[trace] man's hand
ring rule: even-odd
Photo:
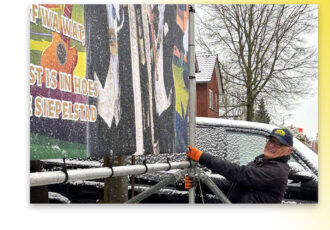
[[[194,178],[193,177],[185,176],[185,189],[189,189],[188,190],[196,186],[196,183]]]
[[[204,152],[200,150],[189,145],[188,148],[189,146],[189,150],[186,155],[186,158],[189,158],[197,162],[198,162],[200,158],[203,153]]]

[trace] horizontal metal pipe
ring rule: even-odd
[[[147,164],[147,168],[145,165],[139,165],[121,166],[113,167],[112,169],[107,167],[97,168],[83,169],[67,170],[68,178],[68,182],[70,181],[85,180],[106,178],[111,176],[113,169],[113,173],[112,177],[121,176],[136,175],[145,173],[146,171],[152,173],[150,172],[164,171],[170,169],[182,169],[190,167],[190,161],[182,161],[180,162],[170,162],[171,166],[167,163]],[[30,187],[52,184],[57,184],[65,182],[65,173],[61,171],[53,171],[51,172],[40,172],[30,173]]]

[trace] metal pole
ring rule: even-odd
[[[68,176],[68,181],[86,180],[93,179],[97,179],[110,177],[113,169],[113,173],[112,177],[133,175],[142,174],[146,172],[146,167],[143,165],[130,165],[128,166],[119,166],[111,168],[105,167],[99,168],[83,169],[67,170]],[[30,187],[52,184],[57,184],[65,182],[65,173],[61,171],[53,171],[51,172],[42,172],[30,173]],[[170,167],[168,163],[158,163],[156,164],[147,164],[148,169],[148,173],[168,170]],[[187,161],[182,161],[180,162],[171,162],[171,169],[184,169],[190,167],[190,163]]]
[[[135,177],[133,174],[131,177],[131,198],[134,197],[134,194],[135,190],[134,192],[135,184]],[[132,165],[135,165],[135,156],[132,156],[132,160],[131,158],[132,162]]]
[[[167,186],[169,184],[176,181],[178,179],[184,174],[186,170],[180,170],[180,171],[173,174],[170,174],[168,177],[157,184],[153,186],[147,190],[139,194],[133,198],[125,202],[125,203],[130,204],[134,203],[138,203],[145,199],[156,192],[162,188]]]
[[[196,118],[196,89],[195,68],[195,48],[194,25],[194,17],[195,11],[193,5],[189,5],[189,143],[191,146],[195,146],[195,140]],[[195,190],[196,189],[193,188],[189,189],[189,203],[195,203]],[[194,162],[192,169],[187,172],[190,177],[194,177],[196,165]]]
[[[198,170],[199,177],[203,183],[207,185],[210,189],[219,199],[222,203],[231,203],[229,199],[226,196],[218,187],[207,175],[200,170]]]

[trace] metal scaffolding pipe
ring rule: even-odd
[[[195,67],[195,40],[194,29],[195,25],[194,22],[195,12],[194,7],[193,5],[189,5],[189,42],[188,40],[189,46],[189,145],[194,146],[195,146],[196,142],[195,133],[196,135],[196,90]],[[193,188],[189,189],[189,203],[195,203],[195,190],[196,189]],[[189,176],[192,177],[194,176],[194,170],[190,170],[188,173]],[[193,168],[197,167],[193,164]]]
[[[213,193],[213,194],[217,196],[222,203],[231,203],[229,199],[226,196],[218,187],[207,175],[200,170],[198,170],[199,174],[199,177],[204,184],[208,186]]]
[[[191,4],[189,11],[189,144],[193,146],[195,146],[195,140],[196,140],[195,136],[196,132],[196,89],[195,68],[195,51],[194,24],[194,17],[195,11],[192,5]]]
[[[185,170],[181,171],[171,174],[166,178],[157,184],[153,186],[147,190],[139,194],[126,202],[124,203],[130,204],[134,203],[138,203],[155,193],[159,190],[165,187],[169,184],[174,182],[184,175],[185,171],[184,173]]]
[[[106,178],[111,176],[114,177],[121,176],[136,175],[146,173],[146,171],[149,173],[161,171],[165,171],[169,169],[184,169],[190,167],[190,161],[182,161],[180,162],[170,162],[171,166],[167,163],[145,164],[148,166],[143,165],[139,165],[119,166],[111,168],[105,167],[99,168],[83,169],[67,170],[68,178],[68,182],[80,180],[85,180]],[[30,187],[52,184],[56,184],[63,183],[66,177],[64,172],[60,171],[54,171],[50,172],[42,172],[30,173]],[[113,176],[112,174],[113,169]]]

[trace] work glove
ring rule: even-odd
[[[184,181],[185,179],[185,189],[189,189],[188,190],[196,186],[196,184],[197,186],[196,181],[194,177],[185,176]]]
[[[188,148],[189,146],[189,150],[186,155],[186,158],[189,158],[197,162],[198,162],[200,158],[203,153],[204,152],[200,150],[189,145]]]

